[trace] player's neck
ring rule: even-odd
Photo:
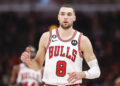
[[[64,39],[68,39],[72,37],[75,31],[72,27],[67,29],[63,29],[62,27],[59,27],[58,30],[60,37]]]

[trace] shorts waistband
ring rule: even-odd
[[[70,85],[54,85],[44,84],[44,86],[80,86],[80,84],[76,84]]]

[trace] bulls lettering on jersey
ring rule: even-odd
[[[18,74],[17,83],[19,84],[20,83],[24,85],[22,86],[39,86],[39,83],[41,83],[41,78],[42,74],[41,76],[41,70],[37,71],[35,71],[29,68],[23,63],[21,63],[20,66],[20,70]]]
[[[50,59],[54,57],[59,57],[57,56],[62,57],[64,57],[70,59],[74,62],[76,58],[77,52],[77,50],[73,49],[72,51],[72,55],[69,54],[70,48],[70,47],[65,48],[64,46],[50,46],[49,49],[49,57]],[[63,52],[64,49],[68,50],[65,52]]]
[[[46,52],[45,59],[45,65],[43,77],[43,81],[47,84],[57,85],[61,84],[70,85],[70,82],[69,84],[67,80],[68,78],[68,73],[73,72],[81,72],[82,70],[82,63],[83,59],[80,54],[80,38],[82,34],[80,32],[76,31],[75,31],[73,35],[70,39],[66,40],[63,40],[60,36],[57,29],[55,29],[50,32],[50,33],[49,44]],[[80,83],[83,81],[81,80],[77,81],[76,80],[75,84]]]

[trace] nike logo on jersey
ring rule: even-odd
[[[59,40],[57,40],[52,40],[52,42],[55,42]]]
[[[57,36],[56,35],[52,35],[52,37],[54,40]]]

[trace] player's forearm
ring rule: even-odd
[[[85,76],[85,78],[90,79],[98,78],[99,77],[101,73],[97,60],[96,59],[89,62],[88,63],[88,64],[90,68],[89,70],[85,71],[84,70]]]
[[[31,59],[33,60],[30,60],[27,64],[30,68],[36,71],[40,69],[41,68],[38,63],[35,59]]]

